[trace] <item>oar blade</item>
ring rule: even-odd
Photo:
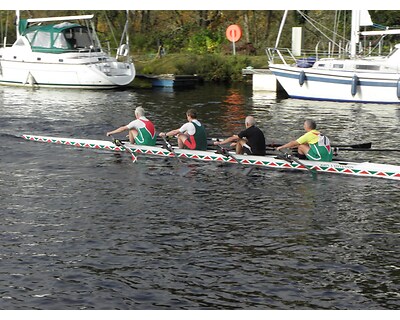
[[[372,143],[370,142],[366,143],[364,143],[358,144],[350,145],[351,148],[356,149],[370,149],[372,147]]]

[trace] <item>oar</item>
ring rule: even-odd
[[[376,152],[400,152],[400,149],[381,149],[363,148],[340,148],[336,147],[334,148],[336,152],[339,151],[366,151],[371,152],[369,151]]]
[[[125,148],[126,151],[131,154],[131,158],[133,163],[135,163],[137,161],[137,157],[134,153],[131,148],[128,147],[124,144],[118,139],[116,139],[111,135],[110,135],[113,141],[113,142],[116,146],[120,146],[124,148]]]
[[[338,145],[332,144],[332,147],[335,148],[344,148],[361,149],[370,149],[372,147],[372,143],[370,142],[365,142],[367,143],[352,144],[348,144]]]
[[[244,166],[238,159],[227,150],[219,145],[216,146],[220,149],[219,152],[220,153],[226,157],[233,159],[236,163],[242,166]],[[253,168],[254,167],[248,167],[246,166],[243,171],[242,173],[247,176],[248,175],[252,172]]]
[[[292,155],[291,155],[280,150],[278,150],[282,155],[284,159],[285,160],[289,162],[295,162],[302,166],[306,169],[311,173],[313,179],[315,180],[317,177],[317,171],[309,168],[302,162],[297,158]]]
[[[182,166],[179,170],[179,174],[182,176],[184,176],[191,171],[191,168],[187,167],[179,157],[174,150],[172,146],[164,136],[162,136],[163,142],[164,140],[164,145],[167,150],[171,152],[178,161],[181,166],[182,164]]]
[[[363,149],[367,149],[371,148],[372,144],[371,142],[361,142],[363,143],[349,144],[337,144],[339,145],[332,144],[331,147],[334,148],[346,148]],[[213,147],[215,141],[221,141],[225,139],[221,138],[208,138],[208,145],[212,145]],[[275,148],[283,145],[283,143],[268,143],[267,145],[266,143],[266,148]]]

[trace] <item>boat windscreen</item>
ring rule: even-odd
[[[58,25],[50,28],[50,26],[28,30],[25,35],[31,45],[33,51],[56,53],[79,50],[99,50],[99,46],[95,40],[96,38],[91,35],[89,29],[83,26],[71,26],[63,29]]]

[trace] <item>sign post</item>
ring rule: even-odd
[[[235,25],[230,25],[226,30],[226,36],[228,40],[232,42],[233,51],[233,55],[236,55],[236,52],[235,43],[241,39],[242,33],[241,28],[237,25],[233,24]]]

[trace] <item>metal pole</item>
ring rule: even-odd
[[[278,34],[276,41],[275,48],[278,48],[279,43],[281,35],[285,22],[288,12],[288,10],[285,10],[284,15],[281,22]]]

